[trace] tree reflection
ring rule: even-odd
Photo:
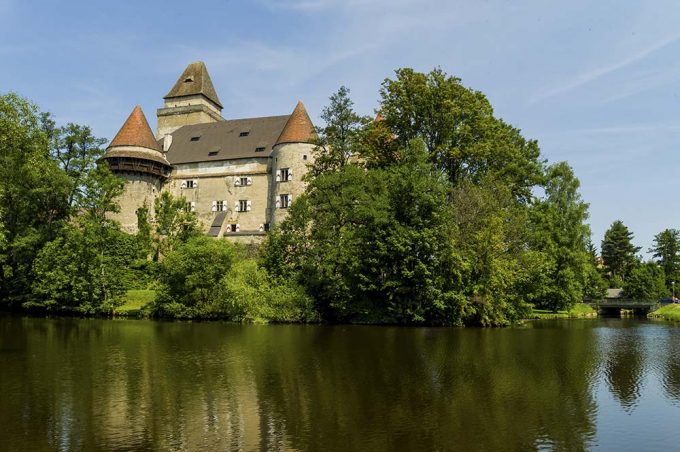
[[[619,402],[624,409],[628,411],[633,410],[637,405],[639,399],[644,368],[643,346],[638,332],[631,328],[611,328],[613,337],[607,338],[606,360],[604,368],[607,383],[611,393]]]

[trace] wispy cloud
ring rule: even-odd
[[[680,33],[678,33],[660,40],[644,48],[639,50],[620,60],[583,73],[577,76],[566,83],[560,86],[540,92],[529,100],[531,104],[558,95],[566,93],[603,77],[644,59],[659,50],[680,40]]]

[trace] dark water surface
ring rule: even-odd
[[[222,323],[181,323],[117,320],[45,319],[0,316],[0,451],[83,450],[284,450],[337,451],[427,450],[530,450],[534,449],[673,450],[680,448],[680,329],[670,324],[621,319],[537,322],[515,329],[443,329],[346,326],[241,326]]]

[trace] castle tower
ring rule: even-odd
[[[284,219],[287,214],[287,209],[294,198],[305,191],[305,185],[301,177],[308,171],[308,167],[313,161],[313,152],[316,146],[314,142],[317,137],[314,127],[303,103],[299,101],[283,129],[273,148],[271,156],[272,162],[271,206],[273,206],[273,214],[271,218],[271,223],[278,223]]]
[[[221,115],[222,107],[204,63],[199,61],[188,65],[173,87],[164,98],[164,107],[157,110],[157,139],[164,139],[164,151],[168,149],[170,144],[168,135],[184,125],[189,125],[215,122],[224,120]]]
[[[133,233],[137,231],[137,209],[145,204],[151,208],[164,182],[170,174],[171,167],[157,142],[140,106],[136,106],[108,147],[103,158],[112,172],[126,180],[124,192],[119,199],[120,211],[110,217],[119,222],[124,230]]]

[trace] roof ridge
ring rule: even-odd
[[[140,106],[136,105],[121,128],[110,143],[108,148],[119,146],[138,146],[161,152],[161,149]]]

